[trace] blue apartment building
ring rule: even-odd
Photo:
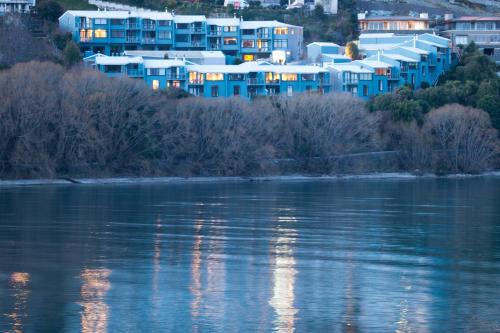
[[[71,33],[74,41],[79,44],[82,52],[87,53],[99,53],[107,55],[118,55],[127,50],[199,50],[222,51],[231,63],[236,57],[248,62],[264,58],[270,58],[277,63],[284,63],[288,61],[300,59],[303,53],[303,29],[299,26],[295,26],[275,21],[247,21],[237,18],[207,18],[201,15],[177,15],[167,12],[139,11],[132,12],[126,11],[89,11],[71,10],[65,12],[59,19],[60,28]]]
[[[364,99],[392,91],[404,85],[410,85],[416,89],[426,84],[435,85],[440,77],[451,65],[451,52],[450,43],[448,39],[431,34],[408,36],[389,34],[366,34],[360,36],[359,45],[361,53],[366,57],[362,60],[358,60],[347,63],[328,63],[324,66],[331,72],[332,90],[346,92]]]
[[[324,94],[330,92],[330,72],[324,68],[317,66],[306,66],[274,65],[268,62],[250,62],[237,65],[200,65],[185,60],[173,59],[146,59],[136,56],[111,56],[99,55],[93,57],[93,67],[111,77],[126,77],[143,79],[149,87],[155,90],[160,90],[172,87],[183,89],[193,95],[208,98],[239,96],[246,98],[254,98],[260,96],[282,95],[291,96],[301,93],[307,92]]]

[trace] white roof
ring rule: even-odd
[[[202,15],[175,15],[174,18],[174,22],[177,23],[185,23],[202,22],[206,21],[206,17]]]
[[[152,59],[148,60],[144,60],[144,67],[147,68],[164,68],[175,67],[184,66],[185,62],[181,60],[170,60],[172,59],[165,60]]]
[[[392,37],[396,34],[392,33],[363,33],[359,35],[359,39],[370,38],[383,38]]]
[[[295,27],[295,26],[280,22],[276,21],[241,21],[240,25],[240,29],[255,29],[263,27]]]
[[[202,56],[205,58],[224,58],[225,60],[225,56],[223,52],[221,51],[200,51]]]
[[[326,66],[335,70],[343,72],[362,73],[373,73],[373,70],[366,68],[362,67],[358,64],[348,63],[350,64],[327,64]]]
[[[418,54],[428,54],[431,52],[418,48],[406,46],[401,46],[401,48]]]
[[[376,60],[360,60],[359,63],[362,64],[366,65],[373,68],[387,68],[391,67],[391,65],[382,61]]]
[[[133,56],[143,57],[156,58],[164,59],[166,54],[167,54],[167,51],[149,50],[125,50],[123,53],[124,55]]]
[[[314,45],[322,46],[326,46],[339,47],[339,45],[331,42],[313,42],[309,44],[308,43],[307,47]]]
[[[393,48],[394,48],[395,45],[398,45],[402,43],[394,43],[390,44],[388,43],[384,44],[380,43],[381,44],[360,44],[359,47],[360,50],[372,51],[383,50],[387,50]]]
[[[344,55],[336,54],[330,54],[326,53],[321,55],[324,57],[325,57],[333,59],[349,59],[350,61],[350,58]]]
[[[135,17],[146,18],[154,20],[172,20],[173,16],[168,12],[146,11],[110,11],[104,10],[100,11],[82,10],[69,10],[64,13],[61,17],[69,14],[76,17],[77,16],[82,17],[95,18],[118,19],[134,18]]]
[[[400,54],[390,54],[384,53],[383,55],[389,58],[394,59],[399,61],[412,62],[418,62],[418,61],[412,58],[410,58]]]
[[[95,61],[97,65],[125,65],[133,63],[143,63],[143,58],[139,57],[114,56],[106,56],[104,57],[97,57],[96,56]]]
[[[239,26],[240,22],[241,21],[237,18],[207,18],[206,20],[207,24],[211,25],[224,26]]]

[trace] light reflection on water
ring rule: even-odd
[[[497,284],[500,279],[500,179],[469,179],[465,180],[364,181],[113,186],[79,186],[0,188],[0,332],[247,332],[491,332],[500,331],[500,291]]]

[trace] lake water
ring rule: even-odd
[[[375,180],[363,179],[321,181],[107,185],[81,185],[0,187],[0,332],[399,332],[500,332],[500,177],[462,179]]]

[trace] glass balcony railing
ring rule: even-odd
[[[264,83],[264,81],[262,79],[258,78],[248,78],[247,80],[247,84],[250,85],[263,85]]]

